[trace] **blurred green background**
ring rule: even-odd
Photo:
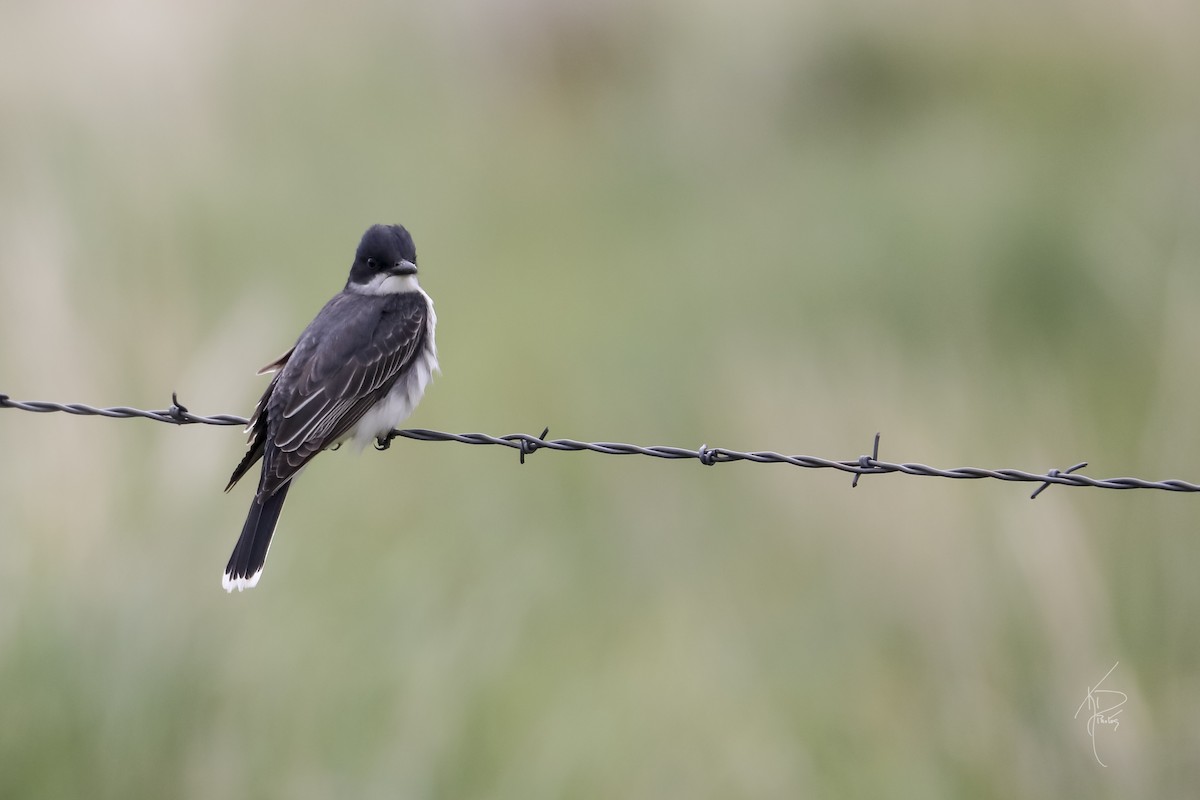
[[[1087,459],[1091,476],[1200,479],[1196,354],[1200,336],[1200,7],[1188,2],[838,3],[535,0],[425,4],[50,2],[0,6],[0,390],[14,397],[165,408],[172,390],[195,412],[248,414],[266,382],[253,371],[283,351],[345,278],[355,244],[371,222],[402,222],[415,234],[425,287],[437,301],[442,368],[411,426],[658,444],[727,446],[856,459],[880,430],[884,460],[1041,471]],[[401,441],[388,453],[322,455],[293,491],[260,587],[226,596],[219,579],[251,498],[248,486],[220,493],[244,446],[239,430],[0,411],[0,798],[413,798],[1187,797],[1200,781],[1200,508],[1192,495],[1052,488],[1031,504],[1027,485],[885,476],[860,483],[836,472],[541,452],[519,468],[514,451]],[[1127,693],[1118,731],[1097,734],[1098,766],[1077,705],[1116,661],[1106,687]]]

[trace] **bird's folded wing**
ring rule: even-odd
[[[341,294],[327,305],[309,329],[319,332],[326,327],[317,323],[327,314],[337,321],[335,336],[318,339],[306,333],[299,342],[268,406],[270,433],[277,452],[267,467],[270,476],[263,479],[269,484],[281,485],[291,479],[314,455],[344,437],[375,403],[385,396],[402,372],[410,366],[423,345],[427,307],[421,294],[407,293],[375,298]]]

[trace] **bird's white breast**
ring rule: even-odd
[[[435,339],[435,332],[437,319],[432,300],[417,285],[414,289],[422,295],[428,309],[424,342],[421,352],[416,355],[412,363],[397,380],[388,394],[374,405],[362,418],[348,436],[359,451],[370,442],[386,434],[408,418],[420,401],[434,373],[440,370]]]

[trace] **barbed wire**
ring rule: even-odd
[[[834,469],[853,475],[852,488],[862,476],[898,473],[917,476],[957,479],[990,479],[1041,484],[1031,494],[1032,500],[1051,485],[1127,490],[1132,489],[1153,489],[1174,492],[1200,492],[1200,485],[1181,480],[1154,481],[1131,477],[1097,479],[1076,472],[1088,463],[1078,463],[1064,470],[1051,469],[1043,474],[1014,469],[987,469],[971,467],[940,469],[918,463],[895,463],[878,460],[880,435],[876,433],[871,454],[848,460],[834,460],[804,455],[788,455],[773,451],[740,451],[701,444],[697,450],[670,446],[644,446],[615,442],[586,442],[569,439],[547,439],[548,428],[539,436],[521,433],[497,436],[480,433],[450,433],[425,429],[394,429],[378,449],[386,449],[396,437],[428,442],[455,442],[472,445],[495,445],[519,450],[520,462],[538,450],[587,451],[610,455],[640,455],[672,460],[694,459],[707,466],[740,461],[788,464],[809,469]],[[79,403],[66,404],[42,401],[17,401],[0,393],[0,407],[38,413],[63,412],[68,414],[114,418],[143,418],[176,425],[197,424],[224,426],[247,425],[247,418],[228,414],[205,416],[194,414],[181,404],[173,392],[171,406],[163,410],[145,410],[122,406],[102,408]]]

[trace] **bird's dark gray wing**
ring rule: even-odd
[[[227,493],[263,455],[267,434],[267,405],[275,389],[279,377],[278,372],[286,363],[294,351],[294,346],[277,360],[257,373],[261,375],[272,371],[276,372],[257,404],[248,422],[246,430],[249,434],[247,452],[234,471],[225,489]]]
[[[399,375],[411,364],[424,345],[428,309],[424,297],[419,292],[372,296],[342,293],[330,301],[301,336],[293,352],[264,396],[267,440],[263,478],[259,491],[271,494],[292,478],[314,455],[342,438],[392,387]]]

